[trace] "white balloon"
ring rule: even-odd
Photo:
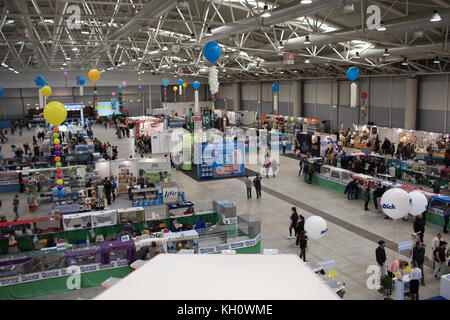
[[[326,221],[321,217],[319,216],[312,216],[305,220],[305,222],[304,229],[308,237],[312,239],[318,239],[322,237],[327,231],[328,230]]]
[[[425,195],[421,191],[417,190],[414,191],[409,193],[410,199],[410,206],[409,213],[413,215],[414,216],[421,214],[427,210],[428,204],[428,200]]]
[[[383,211],[386,215],[395,220],[401,219],[407,215],[410,209],[410,205],[409,204],[410,198],[409,194],[405,191],[401,189],[397,188],[393,188],[386,191],[383,195],[380,202]]]

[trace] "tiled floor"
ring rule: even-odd
[[[346,284],[344,299],[383,299],[376,291],[367,289],[366,281],[370,275],[366,271],[369,266],[375,264],[375,251],[378,239],[386,239],[394,247],[393,221],[384,219],[372,206],[370,211],[363,211],[363,200],[348,201],[344,195],[335,191],[316,185],[305,184],[302,177],[298,177],[298,161],[287,157],[280,157],[280,170],[275,178],[263,179],[262,199],[247,200],[245,186],[241,179],[230,179],[198,183],[181,172],[173,171],[173,180],[183,185],[188,199],[194,200],[203,199],[229,200],[236,203],[238,214],[250,213],[262,220],[262,248],[277,248],[280,253],[289,253],[298,254],[299,250],[295,245],[295,240],[287,238],[291,206],[298,205],[298,211],[307,218],[314,214],[321,215],[328,220],[328,231],[322,239],[308,241],[307,261],[316,261],[335,260],[338,279]],[[119,149],[119,157],[126,158],[134,153],[133,141],[129,139],[119,140],[115,138],[113,130],[95,127],[93,134],[102,141],[109,141]],[[432,279],[432,269],[425,267],[426,286],[420,288],[422,299],[439,295],[439,281]],[[412,232],[412,223],[411,218],[408,222],[398,221],[396,227],[395,242],[409,240]],[[82,289],[75,292],[48,297],[54,299],[91,298],[96,289]],[[431,239],[441,228],[427,223],[425,234],[426,255],[430,256]],[[2,212],[12,217],[12,194],[2,194]],[[21,218],[26,218],[37,214],[28,212],[25,196],[21,194]],[[409,260],[407,256],[388,250],[387,254],[389,263],[396,257]],[[9,145],[3,145],[3,156],[8,157]],[[259,171],[260,165],[246,165],[250,170]],[[18,136],[13,136],[9,143],[18,144]],[[32,139],[25,131],[23,139]],[[449,241],[447,234],[444,238]]]

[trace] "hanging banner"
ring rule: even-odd
[[[276,92],[274,95],[274,114],[278,114],[278,96]]]
[[[290,52],[284,52],[283,56],[283,60],[284,64],[294,64],[294,60],[295,54]]]
[[[195,114],[198,115],[200,111],[199,102],[199,94],[198,90],[195,90],[195,104],[194,106],[195,110]]]
[[[358,87],[357,85],[354,81],[350,86],[350,105],[353,109],[354,108],[357,106],[358,94],[357,95]]]
[[[39,108],[43,108],[44,101],[43,98],[44,98],[42,93],[41,89],[38,89],[39,93]]]

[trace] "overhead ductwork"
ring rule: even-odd
[[[272,12],[270,17],[263,18],[261,26],[255,18],[248,18],[237,21],[233,26],[222,26],[212,30],[212,36],[207,36],[202,39],[201,43],[206,43],[210,41],[215,41],[224,38],[226,38],[233,34],[249,32],[259,29],[264,26],[270,26],[279,23],[283,23],[287,21],[290,21],[303,16],[310,15],[322,10],[328,10],[340,7],[343,7],[343,0],[316,0],[310,5],[300,4],[283,10]]]
[[[176,6],[178,2],[177,0],[153,0],[136,15],[135,18],[130,21],[118,30],[111,34],[105,41],[105,45],[100,47],[93,51],[90,55],[90,60],[91,60],[107,49],[107,42],[110,41],[119,40],[125,38],[144,27],[148,24],[140,19],[147,18],[157,18],[159,17]]]
[[[6,7],[11,14],[20,15],[14,17],[14,22],[18,30],[24,35],[24,39],[26,48],[31,48],[34,52],[32,62],[36,64],[38,63],[37,57],[40,57],[39,49],[34,36],[32,22],[29,16],[28,8],[25,0],[5,0]],[[49,60],[48,56],[43,52],[43,57],[48,65]]]
[[[389,24],[385,24],[387,30],[383,32],[375,30],[366,30],[366,38],[370,33],[370,37],[377,40],[382,41],[386,40],[387,37],[392,36],[401,32],[406,32],[415,27],[427,28],[432,27],[439,27],[448,23],[448,19],[450,19],[450,10],[443,10],[440,14],[443,20],[439,22],[430,22],[430,15],[425,15],[403,18]],[[324,34],[313,34],[308,36],[311,43],[305,44],[306,37],[299,37],[283,41],[284,50],[288,51],[291,50],[298,50],[313,46],[321,46],[332,43],[356,40],[363,40],[360,28],[356,31],[352,29],[351,31],[344,31],[332,32]],[[262,49],[274,49],[269,44]]]

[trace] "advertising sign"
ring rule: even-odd
[[[173,203],[177,201],[178,197],[178,187],[174,186],[176,187],[164,187],[163,190],[163,202],[166,203]]]
[[[295,54],[291,52],[284,52],[283,57],[284,64],[294,64],[294,58]]]
[[[227,142],[205,143],[202,144],[202,154],[199,156],[203,158],[198,163],[210,163],[213,178],[217,178],[235,176],[244,176],[245,172],[245,149],[243,141],[229,141]]]

